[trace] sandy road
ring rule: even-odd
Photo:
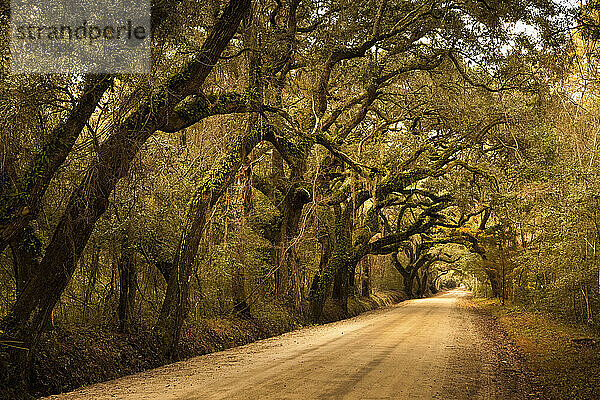
[[[483,399],[527,399],[531,391],[515,361],[508,361],[502,344],[498,343],[486,322],[478,313],[458,303],[466,302],[466,293],[457,290],[432,298],[408,301],[396,306],[367,313],[352,319],[322,326],[312,327],[225,351],[195,358],[135,375],[87,387],[78,391],[50,398],[57,399],[257,399]]]

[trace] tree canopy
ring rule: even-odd
[[[7,385],[26,384],[41,340],[56,325],[104,323],[124,332],[145,326],[159,337],[163,357],[176,359],[184,325],[207,315],[233,314],[252,319],[267,304],[280,304],[319,323],[329,301],[347,313],[349,297],[370,294],[373,283],[402,290],[408,298],[424,296],[453,280],[479,292],[548,309],[595,325],[600,304],[600,280],[596,252],[600,239],[598,224],[597,52],[598,4],[590,0],[577,10],[555,1],[313,0],[155,0],[152,5],[152,73],[148,75],[104,74],[10,75],[7,26],[2,26],[3,55],[0,72],[0,276],[0,340],[17,345],[0,347],[1,380]],[[8,19],[8,8],[2,4],[2,20]]]

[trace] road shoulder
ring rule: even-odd
[[[494,384],[499,399],[543,399],[543,393],[535,373],[530,369],[522,352],[512,337],[494,315],[470,298],[466,297],[458,300],[458,306],[473,315],[478,333],[492,345],[490,350],[494,353],[494,358],[496,365],[496,373]]]
[[[514,354],[530,373],[541,399],[600,399],[600,339],[597,333],[585,327],[562,322],[549,315],[528,311],[513,305],[501,306],[496,300],[478,300],[471,305],[485,318],[489,320],[490,326],[495,326],[513,350]]]

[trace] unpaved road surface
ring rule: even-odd
[[[258,399],[262,400],[281,399],[395,399],[535,399],[526,375],[515,358],[510,356],[509,346],[499,339],[491,322],[468,305],[467,293],[456,290],[431,298],[407,301],[395,306],[367,313],[355,318],[322,326],[311,327],[244,346],[195,358],[124,378],[87,387],[71,393],[50,397],[54,399]]]

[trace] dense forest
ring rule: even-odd
[[[11,75],[8,42],[9,6],[1,4],[2,59],[0,73],[0,386],[16,397],[29,391],[45,394],[68,387],[48,387],[39,381],[39,364],[49,363],[48,345],[77,332],[105,332],[112,342],[142,335],[156,345],[156,358],[167,362],[191,355],[181,347],[209,319],[280,323],[281,331],[350,315],[357,299],[398,290],[404,298],[422,298],[443,288],[464,285],[477,295],[497,298],[596,327],[600,325],[600,120],[598,76],[599,1],[574,4],[549,0],[378,0],[154,0],[152,4],[152,74],[77,74]]]

